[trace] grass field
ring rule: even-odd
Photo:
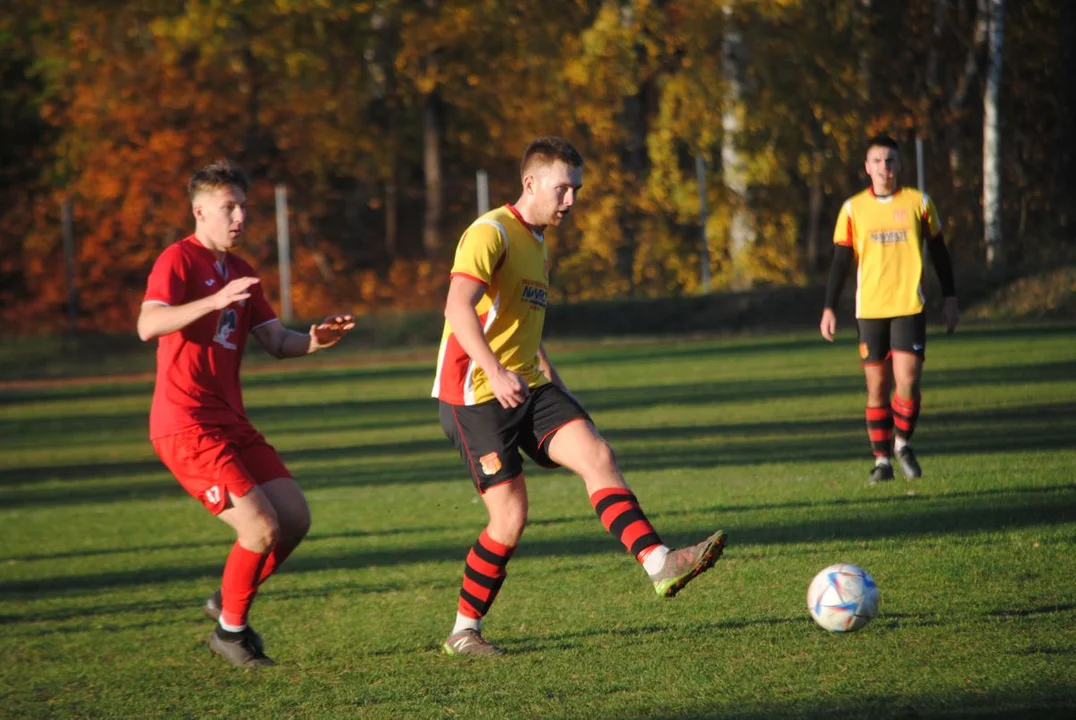
[[[501,659],[447,658],[437,651],[452,622],[464,556],[484,522],[484,511],[440,429],[429,393],[431,362],[336,367],[286,363],[246,377],[249,413],[304,484],[315,518],[310,538],[261,592],[252,617],[278,667],[257,672],[234,670],[209,653],[200,603],[217,585],[231,533],[182,492],[156,459],[145,435],[151,383],[119,380],[0,390],[0,717],[432,718],[436,717],[549,718],[1071,716],[1076,696],[1076,325],[970,327],[952,337],[931,334],[923,416],[916,439],[925,478],[868,488],[869,452],[862,420],[864,393],[851,336],[830,347],[815,335],[575,345],[555,349],[554,359],[614,447],[643,506],[670,545],[694,542],[718,526],[730,533],[726,558],[672,601],[655,597],[642,571],[595,519],[579,481],[562,472],[531,472],[531,522],[485,632],[511,654]],[[813,625],[805,609],[804,591],[815,571],[840,560],[869,569],[882,590],[881,614],[859,633],[832,636]]]

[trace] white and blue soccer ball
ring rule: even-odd
[[[807,592],[807,604],[811,616],[818,625],[831,632],[852,632],[866,625],[877,614],[880,597],[877,585],[868,573],[860,567],[850,564],[836,564],[825,568],[812,579]]]

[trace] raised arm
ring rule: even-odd
[[[234,302],[250,298],[250,286],[260,281],[255,277],[240,277],[228,283],[217,293],[183,305],[171,306],[155,302],[147,302],[142,305],[137,322],[138,337],[144,342],[183,329],[208,313],[223,309]]]
[[[312,325],[307,333],[303,333],[291,330],[285,327],[276,319],[254,328],[251,333],[257,342],[272,356],[281,359],[299,357],[332,347],[355,326],[352,315],[343,314],[326,317],[320,324]]]

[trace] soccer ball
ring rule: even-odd
[[[832,632],[852,632],[866,625],[877,613],[880,598],[877,586],[869,574],[860,567],[850,564],[834,564],[820,571],[812,580],[807,590],[807,605],[811,616],[819,626]]]

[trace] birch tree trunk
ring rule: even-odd
[[[441,246],[440,230],[443,204],[443,181],[441,147],[442,126],[441,117],[441,99],[436,90],[427,94],[424,99],[423,118],[423,160],[425,191],[425,209],[423,233],[423,245],[427,259],[436,259]]]
[[[1003,245],[1001,218],[1000,140],[999,133],[999,99],[1002,71],[1004,32],[1004,0],[989,0],[989,60],[984,97],[983,156],[983,217],[987,267],[992,268],[998,267],[1002,261]]]
[[[726,0],[723,9],[725,24],[722,46],[723,56],[723,73],[726,84],[726,92],[722,115],[722,145],[721,152],[723,177],[731,205],[731,217],[729,241],[729,254],[733,270],[732,289],[743,289],[751,286],[752,280],[748,262],[750,252],[755,242],[755,233],[751,219],[746,156],[741,149],[742,142],[746,69],[746,55],[741,27],[735,15],[737,0]]]

